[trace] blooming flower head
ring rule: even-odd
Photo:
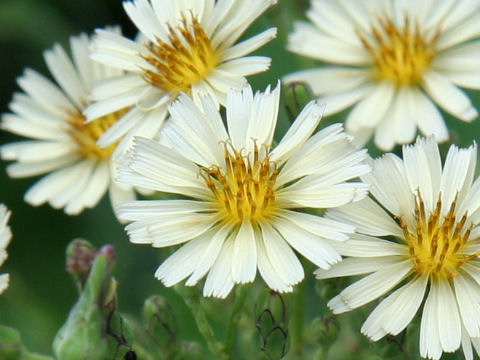
[[[472,121],[478,114],[467,96],[459,87],[480,89],[478,53],[480,42],[476,40],[480,34],[480,3],[467,0],[452,1],[448,0],[426,1],[407,0],[403,1],[383,0],[350,1],[334,0],[312,0],[312,7],[306,14],[312,23],[298,22],[289,38],[288,47],[293,52],[329,63],[331,66],[301,71],[286,76],[285,81],[303,81],[308,83],[327,105],[326,115],[336,113],[353,105],[346,119],[346,130],[357,137],[359,142],[366,142],[374,134],[375,145],[384,150],[391,150],[396,143],[412,143],[418,128],[424,135],[434,135],[438,142],[446,141],[450,135],[436,104],[445,111],[464,121]]]
[[[90,60],[90,40],[85,34],[70,38],[73,60],[73,64],[61,46],[57,45],[44,53],[47,65],[57,84],[31,69],[27,69],[22,77],[18,78],[18,83],[25,93],[16,93],[10,105],[11,113],[2,115],[1,129],[32,139],[3,145],[0,150],[3,159],[17,161],[7,167],[8,174],[12,177],[18,178],[49,173],[31,187],[25,195],[25,200],[32,205],[40,205],[48,201],[54,208],[64,208],[67,214],[76,214],[87,208],[95,206],[108,188],[113,202],[134,198],[134,194],[132,188],[114,182],[112,176],[114,167],[116,143],[104,149],[97,145],[98,138],[120,118],[129,109],[125,106],[115,112],[106,114],[87,124],[82,112],[90,102],[89,98],[94,82],[113,76],[119,75],[122,71],[98,64]]]
[[[287,292],[304,277],[303,268],[292,248],[320,267],[326,268],[341,259],[331,243],[345,240],[354,227],[296,210],[306,208],[329,208],[362,199],[368,190],[364,183],[350,180],[369,171],[369,166],[364,163],[365,151],[356,151],[340,125],[332,125],[311,136],[320,121],[324,107],[314,101],[308,104],[277,146],[273,148],[273,139],[279,104],[279,87],[254,95],[250,87],[228,93],[225,125],[213,99],[207,96],[200,99],[200,109],[187,95],[182,95],[170,108],[171,117],[162,132],[160,143],[143,138],[136,138],[129,163],[120,169],[120,181],[149,189],[180,195],[181,199],[135,201],[121,204],[119,213],[123,220],[132,221],[127,227],[131,242],[163,247],[186,243],[158,268],[156,276],[168,287],[188,278],[185,285],[194,285],[208,273],[204,287],[204,296],[226,297],[235,283],[247,283],[254,280],[257,269],[269,287],[280,292]]]
[[[9,220],[11,214],[3,204],[0,204],[0,267],[4,263],[8,255],[6,251],[6,248],[10,242],[12,236],[10,228],[7,224]],[[0,274],[0,294],[3,293],[9,284],[9,274]]]
[[[275,37],[276,29],[269,29],[247,40],[236,43],[239,38],[255,19],[276,2],[276,0],[188,0],[184,1],[172,0],[134,0],[124,2],[124,7],[129,17],[137,27],[143,40],[135,42],[124,37],[99,30],[93,58],[98,61],[127,71],[126,75],[106,81],[95,88],[93,95],[97,102],[86,110],[87,119],[92,119],[117,110],[126,105],[134,107],[133,111],[127,114],[117,126],[110,129],[99,140],[99,144],[103,147],[110,145],[126,134],[129,140],[133,134],[152,138],[156,136],[167,114],[168,104],[182,92],[189,93],[198,103],[200,95],[209,94],[216,105],[225,103],[227,91],[231,88],[240,89],[246,84],[245,76],[268,70],[271,58],[259,56],[246,56]]]
[[[480,179],[473,180],[477,155],[477,145],[464,150],[451,145],[443,169],[437,144],[433,138],[425,139],[419,138],[415,144],[403,147],[403,160],[392,154],[388,154],[372,162],[373,172],[362,177],[363,181],[371,184],[371,192],[373,197],[329,211],[327,215],[332,220],[349,222],[356,227],[356,232],[345,242],[336,247],[346,258],[328,270],[318,269],[316,273],[319,279],[341,276],[365,275],[362,279],[352,284],[327,304],[336,313],[342,313],[359,307],[381,297],[386,296],[373,311],[363,325],[361,331],[375,342],[388,334],[397,335],[411,322],[426,296],[421,316],[420,341],[420,353],[423,358],[439,359],[443,352],[454,352],[462,344],[467,359],[473,359],[471,342],[480,352],[480,244],[479,240],[480,228]]]

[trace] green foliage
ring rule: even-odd
[[[10,327],[4,326],[0,326],[0,359],[5,360],[54,360],[50,357],[32,353],[26,350],[22,343],[21,338],[19,331]]]

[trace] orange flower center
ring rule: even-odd
[[[435,47],[436,41],[439,35],[439,29],[430,40],[422,35],[418,25],[413,29],[406,15],[403,28],[398,28],[390,18],[380,19],[380,27],[372,26],[372,30],[373,38],[369,39],[357,30],[357,34],[365,47],[371,55],[374,63],[373,76],[378,80],[389,80],[393,82],[398,86],[411,85],[419,84],[422,80],[423,74],[430,66],[436,54]]]
[[[206,78],[211,71],[217,66],[220,60],[220,55],[218,51],[214,49],[209,38],[195,16],[191,15],[187,21],[187,16],[182,16],[182,22],[175,28],[169,25],[169,42],[165,42],[159,39],[154,43],[147,46],[151,53],[142,57],[153,67],[145,70],[144,79],[150,84],[164,91],[174,93],[182,91],[189,92],[191,86],[201,80]]]
[[[255,143],[254,153],[244,156],[232,147],[229,141],[225,145],[225,170],[217,165],[208,168],[201,168],[201,175],[217,199],[219,211],[224,222],[239,223],[248,218],[254,225],[260,220],[272,216],[276,211],[274,187],[278,172],[276,165],[272,163],[267,155],[260,159],[260,149],[267,153],[266,148],[259,149]]]
[[[117,144],[113,144],[106,148],[100,148],[97,144],[98,139],[104,134],[106,130],[116,123],[118,119],[124,115],[129,110],[126,108],[99,118],[87,123],[85,122],[85,118],[79,111],[71,116],[68,121],[70,125],[68,131],[71,137],[77,143],[77,152],[80,156],[84,157],[102,159],[109,159]]]
[[[409,230],[405,221],[401,218],[401,226],[403,230],[405,239],[410,249],[410,256],[413,262],[417,274],[422,275],[431,275],[440,278],[452,278],[458,274],[457,269],[464,263],[477,258],[480,254],[480,252],[469,255],[462,251],[469,238],[473,228],[473,224],[466,227],[467,215],[465,212],[460,218],[455,214],[456,203],[456,199],[452,204],[447,214],[443,217],[440,216],[442,205],[440,198],[433,213],[427,216],[424,202],[420,194],[416,197],[415,218],[416,222],[414,231]]]

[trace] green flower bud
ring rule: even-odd
[[[145,302],[143,309],[143,319],[146,329],[154,338],[162,349],[169,348],[176,345],[177,337],[177,325],[173,310],[167,300],[161,296],[154,295],[148,298]]]
[[[75,239],[67,246],[66,253],[66,271],[72,275],[77,282],[78,287],[80,291],[82,290],[86,280],[90,272],[94,258],[95,258],[96,250],[88,241],[81,239]]]
[[[290,82],[285,88],[285,104],[289,118],[292,122],[298,115],[307,103],[315,97],[309,85],[303,82]]]
[[[337,340],[339,332],[340,325],[336,317],[331,316],[329,317],[320,317],[315,319],[312,323],[312,333],[315,338],[322,346],[329,347]]]
[[[22,350],[22,345],[19,331],[12,328],[4,326],[0,326],[0,359],[13,360],[20,359],[21,354]]]
[[[116,255],[112,246],[104,246],[96,255],[84,287],[77,302],[71,311],[66,322],[55,337],[53,345],[54,354],[58,359],[79,360],[87,359],[92,360],[103,360],[107,358],[112,358],[118,347],[117,342],[106,330],[110,327],[112,316],[107,315],[112,311],[106,305],[111,303],[111,299],[106,298],[111,295],[112,280],[110,275],[115,261]]]
[[[181,350],[179,356],[179,360],[181,359],[188,360],[201,360],[205,359],[205,354],[204,354],[202,346],[198,343],[189,341],[190,342],[184,342],[181,347]]]
[[[8,327],[0,325],[0,359],[5,360],[54,360],[50,357],[36,354],[29,352],[23,347],[20,334],[18,330]]]
[[[255,308],[256,320],[255,324],[260,338],[260,350],[266,355],[268,359],[280,359],[287,353],[289,344],[287,308],[283,297],[279,294],[266,288],[261,293]]]

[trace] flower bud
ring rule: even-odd
[[[20,333],[16,330],[12,328],[4,326],[0,326],[0,359],[13,360],[20,359],[22,346],[21,341]]]
[[[287,353],[289,343],[287,310],[285,302],[283,298],[280,294],[268,289],[263,290],[255,307],[256,321],[255,325],[259,334],[261,350],[266,355],[268,359],[280,359]]]
[[[159,343],[161,348],[165,349],[174,346],[177,340],[177,323],[172,309],[166,298],[157,295],[153,295],[146,300],[143,309],[143,320],[147,330],[155,339],[157,343]]]
[[[340,328],[340,325],[335,317],[330,316],[328,317],[321,317],[317,318],[313,321],[311,326],[313,335],[320,345],[328,348],[337,340]]]
[[[76,280],[80,291],[82,290],[86,280],[90,272],[92,265],[94,257],[95,259],[96,249],[88,241],[81,239],[75,239],[67,246],[66,255],[66,271],[72,275]]]
[[[303,82],[290,82],[285,88],[285,104],[289,118],[292,122],[295,119],[307,103],[315,97],[309,85]]]
[[[77,302],[71,311],[66,322],[55,337],[53,345],[54,355],[59,359],[79,360],[83,359],[96,360],[103,360],[110,357],[117,351],[118,343],[115,338],[109,335],[105,330],[110,326],[109,321],[111,321],[110,308],[106,306],[107,299],[110,305],[111,290],[112,286],[111,273],[116,257],[113,247],[108,245],[101,248],[96,255],[82,291]]]

